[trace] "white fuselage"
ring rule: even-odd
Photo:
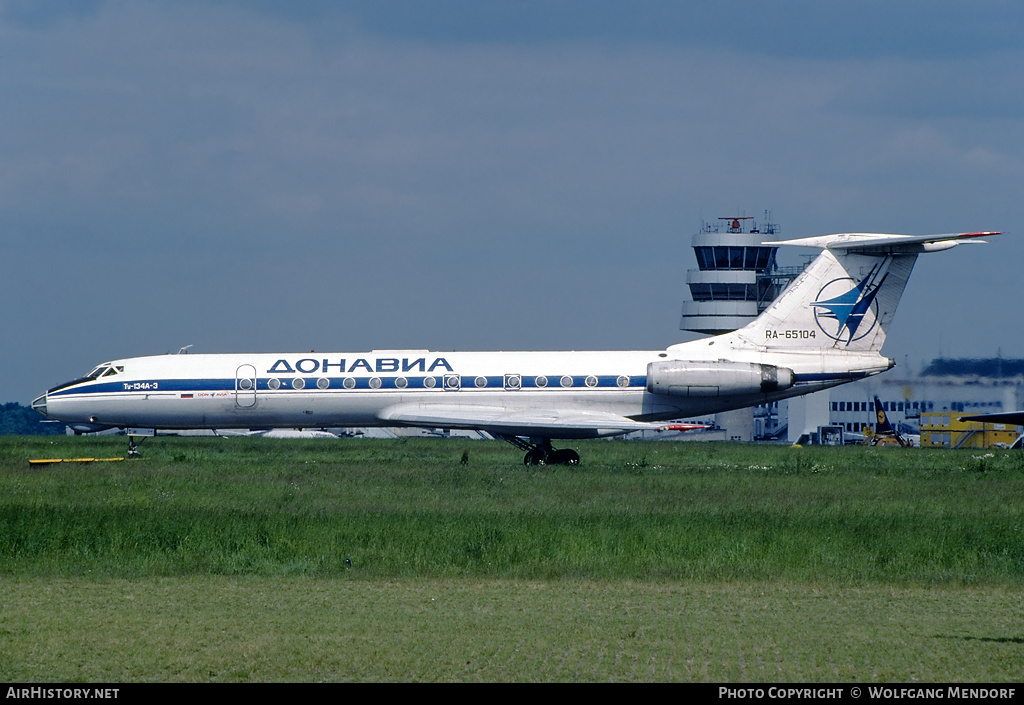
[[[689,363],[719,360],[718,352],[701,340],[660,351],[556,352],[439,352],[411,350],[352,353],[236,354],[167,355],[116,360],[98,367],[99,376],[52,389],[33,403],[45,415],[74,424],[164,429],[209,428],[331,427],[405,425],[484,429],[503,434],[564,438],[602,436],[630,429],[614,419],[644,422],[683,418],[764,403],[828,387],[888,369],[889,361],[874,353],[864,355],[861,364],[851,364],[851,354],[766,354],[733,350],[727,359],[785,366],[795,373],[795,385],[775,391],[696,387],[689,393],[651,393],[648,378],[651,363],[679,360]],[[595,422],[569,428],[555,416],[586,415]],[[556,409],[549,429],[536,417]],[[531,419],[517,427],[517,416]]]

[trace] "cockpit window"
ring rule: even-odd
[[[83,380],[91,380],[103,377],[115,375],[123,371],[123,366],[114,366],[106,363],[95,367]]]

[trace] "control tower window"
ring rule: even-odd
[[[736,271],[743,270],[763,273],[773,268],[774,260],[774,248],[768,247],[716,246],[694,247],[699,269],[703,271]]]
[[[740,283],[711,283],[709,284],[690,284],[691,294],[694,301],[755,301],[756,285]]]

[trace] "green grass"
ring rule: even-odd
[[[1024,629],[1018,592],[991,588],[817,588],[780,584],[721,584],[654,582],[447,580],[352,581],[308,578],[192,576],[141,580],[0,579],[0,679],[17,682],[410,681],[515,681],[896,682],[1019,682]]]
[[[673,680],[744,681],[1018,680],[1024,645],[1024,612],[1018,596],[1024,579],[1024,454],[1014,452],[760,446],[730,444],[607,442],[572,443],[584,457],[580,467],[523,468],[520,453],[505,444],[438,439],[314,441],[271,439],[149,439],[142,445],[145,460],[30,466],[27,458],[122,456],[124,438],[0,437],[0,680]]]
[[[1019,454],[733,446],[598,442],[583,444],[584,466],[525,469],[506,445],[436,440],[322,442],[231,438],[149,440],[144,461],[28,467],[27,457],[55,449],[68,457],[116,455],[123,440],[18,441],[0,457],[0,555],[7,569],[30,575],[170,576],[195,574],[534,579],[645,580],[780,580],[845,584],[964,584],[1021,585],[1024,574],[1024,468]],[[458,462],[468,446],[470,463]]]

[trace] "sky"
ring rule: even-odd
[[[366,351],[372,349],[492,350],[657,349],[697,337],[678,328],[687,270],[697,267],[690,241],[704,219],[770,212],[784,239],[842,232],[932,233],[1002,230],[989,244],[920,257],[883,351],[913,371],[937,356],[1024,358],[1019,277],[1024,239],[1016,229],[1024,186],[1024,4],[1009,0],[875,2],[608,0],[341,0],[280,3],[267,0],[0,0],[0,280],[3,286],[0,400],[22,403],[113,358],[172,352]],[[782,250],[779,264],[799,264],[801,251]]]

